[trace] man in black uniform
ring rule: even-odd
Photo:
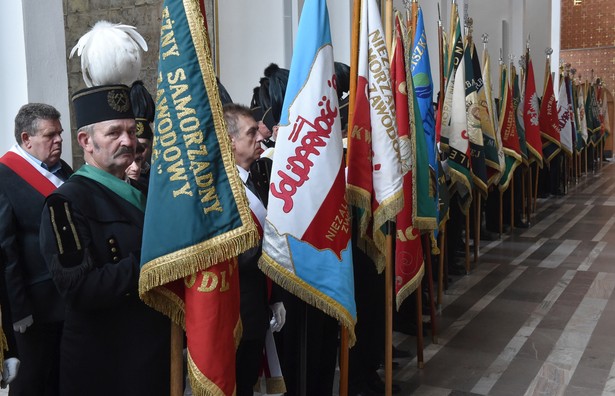
[[[67,303],[65,323],[61,347],[60,391],[62,396],[83,395],[169,395],[169,356],[170,322],[165,316],[147,306],[140,300],[137,292],[140,269],[140,256],[145,204],[145,192],[137,189],[124,172],[134,159],[137,142],[135,122],[129,97],[130,88],[124,85],[104,85],[80,90],[72,98],[76,114],[77,138],[84,152],[85,165],[47,199],[42,215],[40,236],[42,253],[50,269],[55,284]]]
[[[21,362],[19,376],[10,386],[10,395],[58,395],[59,349],[64,317],[65,304],[52,282],[50,273],[40,253],[39,242],[40,214],[46,196],[59,187],[72,172],[69,166],[60,159],[62,151],[62,129],[59,112],[52,106],[40,103],[31,103],[21,107],[15,119],[15,138],[17,142],[0,160],[0,244],[5,263],[3,267],[10,308],[3,306],[3,319],[11,312],[12,325]]]
[[[279,293],[274,293],[269,297],[266,275],[258,267],[258,261],[262,253],[262,245],[260,244],[238,256],[240,287],[240,313],[243,331],[236,355],[236,396],[252,396],[262,362],[266,334],[273,313],[271,324],[273,331],[279,331],[284,324],[286,313],[284,305],[279,298]],[[262,197],[267,191],[258,187],[258,180],[253,180],[259,175],[251,174],[250,168],[263,151],[260,144],[263,138],[258,131],[258,124],[247,107],[235,104],[226,104],[224,108],[224,116],[230,137],[239,175],[244,184],[250,208],[261,234],[265,224],[266,212]]]

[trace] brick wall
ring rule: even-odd
[[[565,63],[571,63],[573,68],[577,70],[577,78],[580,74],[582,80],[591,79],[593,69],[593,77],[602,79],[611,91],[615,85],[615,23],[615,0],[582,0],[581,5],[573,6],[573,0],[563,0],[561,14],[561,47],[560,58]]]
[[[582,0],[581,5],[573,6],[574,0],[562,0],[561,19],[561,45],[560,58],[562,62],[571,64],[576,70],[576,77],[584,81],[600,77],[609,91],[615,91],[615,0]],[[606,151],[612,151],[612,137],[607,140]],[[612,112],[610,112],[611,120],[613,120]]]

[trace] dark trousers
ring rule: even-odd
[[[337,321],[323,312],[306,303],[289,293],[284,293],[283,301],[287,312],[285,325],[280,333],[275,333],[282,371],[287,389],[287,396],[299,395],[301,391],[300,370],[300,363],[304,353],[306,361],[306,395],[331,396],[333,391],[333,387],[337,358],[337,354],[339,325]],[[305,351],[300,347],[301,333],[305,325],[307,335]]]
[[[353,252],[354,275],[355,285],[355,297],[358,320],[355,327],[356,341],[354,347],[349,350],[349,387],[352,393],[366,389],[368,381],[374,378],[383,358],[385,333],[384,329],[385,313],[384,307],[385,303],[385,279],[383,274],[378,274],[374,263],[357,247]],[[412,318],[397,318],[403,322]]]
[[[45,323],[39,323],[35,322],[22,334],[15,331],[15,338],[17,345],[17,352],[20,363],[18,375],[10,385],[9,390],[9,396],[54,396],[59,395],[59,361],[60,342],[62,334],[63,322]]]
[[[447,257],[447,265],[452,268],[456,265],[455,261],[459,258],[457,252],[463,249],[464,244],[462,238],[462,233],[465,228],[465,215],[462,211],[459,205],[460,203],[460,199],[457,193],[451,195],[449,211],[449,219],[447,223],[446,241]]]
[[[264,337],[252,340],[242,340],[239,345],[236,354],[236,396],[252,396],[254,392],[254,386],[258,379],[259,373],[263,359],[263,350],[265,342]]]

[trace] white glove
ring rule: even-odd
[[[283,302],[278,302],[270,305],[271,311],[272,309],[273,316],[270,322],[270,325],[272,332],[279,332],[285,324],[286,315],[286,311]]]
[[[33,319],[32,315],[30,315],[14,323],[13,324],[13,328],[15,332],[24,333],[25,333],[26,329],[33,324]]]
[[[0,387],[4,389],[9,384],[15,379],[18,373],[20,362],[17,358],[11,357],[13,358],[9,358],[3,362],[2,377],[0,383]]]

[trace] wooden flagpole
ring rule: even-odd
[[[470,274],[470,250],[469,246],[470,232],[470,219],[471,211],[469,207],[465,214],[465,266],[466,274]]]
[[[437,302],[438,308],[440,311],[442,304],[443,293],[444,281],[444,272],[445,244],[444,246],[445,240],[445,235],[446,227],[442,227],[439,232],[439,247],[440,253],[438,257],[439,258],[438,281],[438,291]]]
[[[515,202],[514,193],[514,173],[511,178],[509,186],[510,192],[510,231],[512,235],[514,228],[514,206]]]
[[[393,322],[392,318],[393,302],[393,253],[393,229],[392,222],[388,222],[388,230],[386,238],[386,246],[385,291],[386,295],[385,299],[386,303],[385,310],[386,314],[385,339],[385,396],[392,396],[392,342]],[[392,0],[385,0],[384,26],[387,49],[391,52],[392,47],[393,15],[393,4]]]
[[[411,20],[412,32],[411,43],[414,43],[416,34],[416,28],[418,16],[418,0],[412,0],[411,7]]]
[[[534,184],[533,199],[532,203],[533,205],[533,212],[536,212],[537,202],[539,175],[540,168],[538,163],[536,160],[536,167]]]
[[[350,73],[350,85],[348,113],[348,133],[351,133],[354,124],[353,120],[356,96],[358,56],[359,39],[361,0],[355,0],[354,5],[352,19],[351,46]],[[349,362],[349,337],[348,330],[343,326],[341,326],[340,341],[340,373],[339,392],[340,396],[348,396]],[[351,139],[347,139],[347,156],[351,149]]]
[[[571,166],[572,170],[571,177],[571,179],[573,179],[575,185],[577,184],[578,180],[577,157],[578,158],[577,152],[576,148],[573,147]],[[576,144],[576,143],[577,142],[573,143]]]
[[[503,230],[503,196],[504,192],[500,191],[499,194],[499,236],[500,240],[502,238]]]
[[[417,337],[416,341],[417,351],[417,367],[421,370],[424,366],[424,358],[423,351],[424,347],[423,326],[422,303],[422,285],[419,281],[416,291],[416,309],[417,315],[416,319],[417,325]]]
[[[177,324],[173,322],[171,324],[170,367],[170,396],[182,396],[184,391],[183,388],[183,329]]]
[[[438,2],[438,34],[439,56],[439,60],[440,74],[439,78],[440,82],[440,87],[439,92],[440,92],[438,104],[438,110],[441,111],[442,105],[444,101],[445,87],[444,69],[445,65],[444,66],[443,52],[444,48],[443,47],[443,30],[441,18],[440,13],[440,5]]]
[[[527,210],[527,217],[529,220],[529,213],[533,211],[533,185],[532,168],[530,163],[526,167],[525,164],[522,168],[522,175],[521,186],[522,190],[521,195],[523,203],[524,201],[523,210],[523,214],[525,215]]]
[[[433,269],[431,259],[431,247],[430,238],[428,234],[423,234],[421,238],[423,249],[426,259],[424,263],[426,267],[425,275],[427,278],[428,292],[430,308],[431,331],[432,333],[432,342],[437,345],[437,330],[436,317],[435,304],[433,280]]]
[[[386,255],[385,278],[385,310],[386,314],[385,321],[385,357],[384,361],[385,365],[385,395],[392,396],[392,343],[393,321],[392,315],[393,303],[393,261],[393,231],[392,222],[388,222],[388,230],[386,238]]]
[[[474,263],[478,262],[479,249],[480,241],[481,217],[481,201],[482,197],[478,189],[476,189],[475,212],[475,219],[474,246],[473,250],[474,256]]]

